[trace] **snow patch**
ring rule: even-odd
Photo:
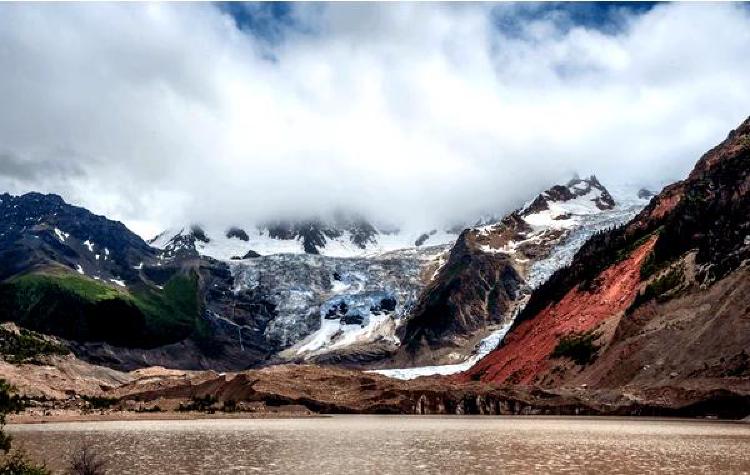
[[[396,379],[409,380],[422,376],[441,375],[449,375],[459,373],[469,369],[498,346],[510,328],[511,323],[508,323],[493,332],[479,343],[473,355],[463,362],[456,364],[428,366],[409,368],[391,369],[366,371],[366,372],[379,374]]]
[[[595,200],[601,196],[601,191],[593,188],[591,192],[585,195],[579,196],[571,200],[558,202],[556,201],[548,201],[548,209],[524,216],[524,220],[529,224],[534,227],[565,229],[569,229],[581,224],[581,217],[606,213],[597,207]]]
[[[58,238],[61,242],[65,242],[68,237],[69,237],[69,233],[65,233],[56,227],[55,226],[54,231]]]
[[[583,215],[575,217],[577,224],[563,240],[553,248],[552,252],[546,258],[533,262],[530,267],[528,275],[526,279],[527,283],[533,290],[546,281],[555,271],[570,264],[575,254],[591,236],[600,231],[622,225],[634,218],[644,205],[644,200],[629,199],[627,194],[612,210],[602,211],[595,214]]]

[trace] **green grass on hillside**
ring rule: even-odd
[[[198,284],[196,275],[173,275],[161,290],[143,286],[132,289],[120,288],[83,276],[69,274],[59,275],[33,273],[14,278],[0,284],[0,316],[7,320],[14,320],[24,327],[78,341],[103,341],[122,346],[133,347],[152,347],[181,340],[195,332],[201,330],[200,307],[197,292]]]
[[[69,274],[28,274],[12,279],[8,282],[23,293],[27,303],[31,304],[52,287],[76,295],[85,300],[95,302],[109,299],[124,298],[128,295],[127,292],[86,277]]]
[[[684,269],[682,265],[676,265],[665,273],[648,284],[644,290],[637,295],[632,303],[626,310],[626,315],[630,315],[638,308],[648,302],[655,300],[659,303],[665,302],[675,296],[675,291],[684,283],[685,279]]]
[[[147,317],[147,322],[157,334],[176,331],[182,335],[187,336],[192,332],[200,329],[200,324],[203,320],[199,318],[200,307],[197,295],[197,276],[187,276],[175,275],[164,285],[163,290],[159,291],[150,288],[146,290],[134,293],[132,297],[135,304]]]
[[[551,355],[552,358],[568,358],[574,361],[578,365],[586,365],[595,359],[598,353],[599,347],[595,342],[598,337],[598,335],[590,331],[583,333],[573,333],[563,336],[558,342]]]

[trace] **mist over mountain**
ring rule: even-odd
[[[169,226],[193,222],[222,224],[325,215],[342,208],[378,222],[409,223],[424,229],[490,212],[501,215],[522,205],[525,199],[578,173],[595,175],[612,190],[624,182],[655,189],[686,174],[696,156],[716,142],[747,114],[750,90],[742,86],[750,75],[750,17],[747,6],[734,4],[701,5],[673,4],[601,7],[592,16],[585,5],[445,5],[419,4],[355,5],[73,4],[51,6],[8,4],[0,7],[0,102],[0,190],[18,194],[29,191],[54,192],[71,202],[121,221],[147,239]]]

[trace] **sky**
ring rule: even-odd
[[[164,228],[185,223],[242,224],[278,217],[324,215],[336,209],[361,213],[376,221],[407,227],[470,220],[480,213],[509,211],[552,184],[564,182],[575,173],[597,175],[604,184],[657,187],[685,176],[701,154],[719,142],[750,113],[750,7],[739,4],[410,4],[183,4],[54,4],[0,4],[0,190],[16,194],[34,190],[60,194],[68,201],[122,222],[147,239]]]

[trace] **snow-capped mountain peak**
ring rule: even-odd
[[[264,255],[283,254],[308,254],[335,257],[365,257],[397,250],[451,244],[458,235],[451,231],[434,230],[421,231],[380,229],[363,218],[329,222],[319,219],[310,219],[295,221],[277,221],[256,225],[207,226],[191,225],[165,231],[150,241],[152,246],[162,249],[165,259],[187,254],[205,255],[222,260],[240,260]]]
[[[544,216],[559,220],[568,214],[593,214],[601,211],[614,209],[616,203],[605,187],[604,187],[593,174],[588,179],[574,178],[565,185],[556,185],[542,193],[518,211],[521,216],[527,217],[535,215]]]

